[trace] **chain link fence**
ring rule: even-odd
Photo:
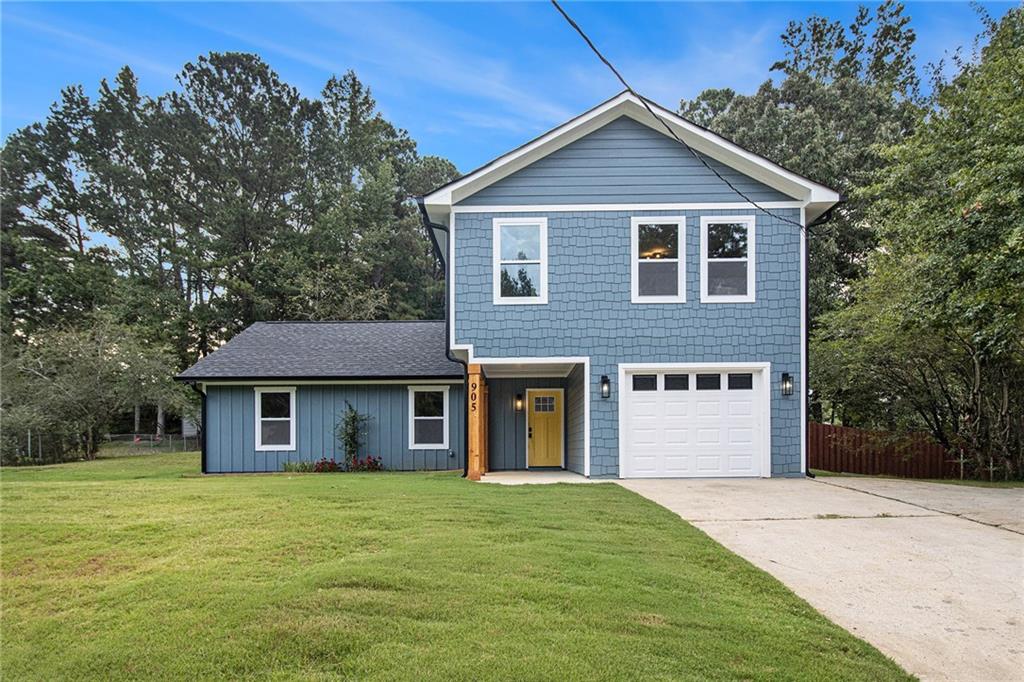
[[[53,464],[85,458],[83,443],[71,435],[29,431],[18,434],[4,433],[0,447],[0,464],[5,466]],[[97,457],[110,457],[196,451],[200,450],[200,440],[198,435],[130,433],[126,434],[107,434],[101,438]]]
[[[130,434],[109,434],[104,438],[105,444],[100,450],[101,457],[107,450],[115,450],[123,452],[136,452],[143,454],[150,452],[186,452],[199,450],[200,444],[198,435],[184,436],[180,434],[162,434],[132,433]]]

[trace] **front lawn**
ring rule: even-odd
[[[198,455],[174,453],[2,471],[2,621],[1,674],[6,679],[268,677],[390,679],[906,679],[893,662],[821,616],[774,579],[736,557],[673,514],[614,484],[507,487],[469,483],[452,474],[332,474],[196,477]]]

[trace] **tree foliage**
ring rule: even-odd
[[[971,470],[987,476],[1021,477],[1024,473],[1024,127],[1024,11],[1017,7],[989,29],[988,43],[974,61],[960,63],[960,71],[949,83],[938,83],[928,114],[906,141],[878,150],[885,163],[857,195],[869,208],[866,216],[879,235],[880,248],[870,255],[867,277],[855,287],[852,305],[825,316],[814,343],[819,349],[816,382],[825,399],[838,406],[845,419],[865,424],[925,428],[964,459]]]
[[[863,275],[866,256],[876,245],[875,235],[866,216],[868,202],[856,193],[885,162],[878,146],[899,142],[915,127],[922,105],[912,50],[915,34],[901,4],[886,0],[873,13],[862,6],[850,26],[818,16],[790,23],[782,38],[787,56],[771,67],[783,76],[780,83],[766,80],[753,95],[741,95],[730,89],[707,89],[694,100],[680,102],[681,114],[790,169],[839,190],[847,199],[824,225],[815,226],[809,240],[809,305],[812,326],[820,314],[843,305],[851,284]]]
[[[17,458],[25,443],[19,440],[31,431],[48,439],[46,459],[68,453],[89,457],[94,455],[102,432],[119,414],[138,403],[155,403],[184,410],[188,401],[183,387],[174,383],[168,370],[173,364],[173,355],[145,341],[132,329],[102,315],[90,319],[89,324],[67,329],[57,328],[37,333],[29,344],[5,353],[3,368],[4,388],[2,400],[4,426],[2,451],[5,463]],[[28,460],[36,453],[26,452]]]
[[[134,73],[126,66],[90,100],[81,86],[65,88],[46,120],[16,131],[3,144],[0,231],[3,288],[0,309],[4,356],[34,358],[44,344],[66,339],[57,335],[89,334],[97,312],[131,329],[136,339],[154,349],[169,377],[253,322],[268,319],[436,319],[443,315],[443,278],[409,197],[455,178],[456,168],[445,159],[418,156],[414,140],[379,114],[370,91],[352,72],[328,80],[318,98],[305,98],[254,54],[211,53],[182,68],[176,89],[154,98],[141,93]],[[172,352],[172,361],[163,362],[163,348]],[[5,405],[13,404],[4,385]]]

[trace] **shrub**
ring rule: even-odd
[[[346,400],[346,409],[339,424],[336,428],[336,436],[345,453],[344,468],[351,471],[378,470],[382,468],[378,457],[375,464],[368,464],[373,458],[368,456],[363,460],[358,459],[358,451],[362,441],[364,427],[369,420],[369,416],[360,413]]]
[[[350,471],[383,471],[382,459],[379,457],[368,456],[362,459],[354,458],[348,469]]]
[[[329,460],[325,457],[323,457],[313,465],[312,471],[319,473],[328,472],[334,472],[341,471],[342,467],[333,458]]]
[[[282,470],[286,472],[301,473],[314,472],[314,463],[306,461],[288,461],[283,464]]]

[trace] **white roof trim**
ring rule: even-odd
[[[453,205],[488,186],[594,131],[624,114],[669,137],[667,132],[659,122],[653,119],[639,98],[628,92],[624,92],[583,114],[561,125],[530,142],[496,159],[456,181],[438,189],[424,197],[424,202],[433,215],[446,215]],[[798,175],[707,130],[648,100],[652,110],[690,147],[773,188],[809,205],[815,205],[809,213],[819,213],[841,200],[839,193],[825,186]]]

